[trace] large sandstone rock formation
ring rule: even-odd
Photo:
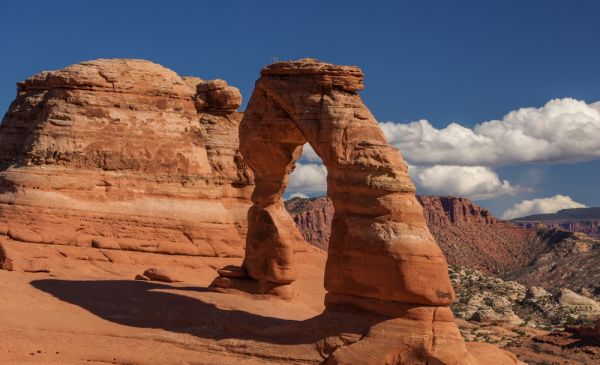
[[[18,84],[17,96],[4,117],[0,129],[0,233],[7,236],[0,244],[1,261],[4,268],[36,271],[45,270],[44,255],[36,259],[31,254],[21,252],[31,243],[201,256],[242,256],[246,231],[245,215],[249,205],[251,177],[238,150],[237,130],[242,114],[236,111],[242,101],[239,91],[222,80],[204,82],[197,78],[182,79],[175,72],[146,60],[107,59],[80,63],[58,71],[42,72]]]
[[[325,273],[326,305],[329,311],[351,306],[381,316],[358,341],[337,347],[329,357],[327,364],[404,364],[429,363],[466,364],[517,363],[516,359],[494,349],[468,352],[448,306],[455,299],[445,258],[428,229],[405,164],[398,150],[388,144],[380,127],[357,93],[363,88],[363,74],[357,67],[338,66],[307,59],[299,61],[277,63],[263,68],[240,127],[240,148],[246,161],[255,174],[256,186],[252,196],[253,205],[248,212],[248,233],[243,267],[249,277],[257,281],[260,292],[289,295],[289,291],[282,290],[299,276],[294,263],[294,249],[304,240],[286,211],[282,199],[288,178],[306,142],[310,143],[328,169],[328,194],[335,208]],[[229,278],[227,288],[238,279]],[[217,280],[214,285],[223,285],[223,280]]]

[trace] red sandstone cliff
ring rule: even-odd
[[[423,207],[425,216],[430,226],[446,226],[451,224],[455,225],[468,224],[498,224],[499,222],[490,211],[475,204],[466,198],[446,196],[418,196],[419,201]]]
[[[333,206],[326,196],[317,198],[311,199],[294,198],[285,202],[286,209],[290,212],[296,224],[299,228],[306,240],[313,245],[327,251],[329,239],[331,232],[331,223],[334,211]]]

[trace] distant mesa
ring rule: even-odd
[[[509,221],[518,226],[532,228],[539,226],[543,226],[549,228],[559,228],[575,232],[581,232],[600,239],[600,207],[593,207],[589,208],[573,208],[561,210],[555,213],[547,214],[539,214],[516,218]]]

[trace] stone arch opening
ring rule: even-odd
[[[303,146],[302,153],[291,174],[284,194],[284,198],[287,206],[287,201],[294,198],[312,198],[322,196],[326,194],[327,185],[326,181],[327,173],[326,167],[321,159],[313,150],[308,142]]]

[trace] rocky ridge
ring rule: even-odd
[[[505,278],[518,281],[528,286],[542,286],[552,288],[559,288],[564,287],[581,292],[600,300],[600,268],[598,264],[600,260],[600,240],[588,236],[579,232],[570,232],[559,229],[549,229],[538,227],[535,230],[539,248],[531,261],[526,266],[518,267],[513,271],[506,274]]]
[[[580,208],[564,209],[552,214],[541,214],[522,217],[511,220],[513,224],[521,227],[532,228],[539,226],[550,228],[562,229],[573,232],[580,232],[596,238],[600,238],[600,208],[597,207],[593,208]]]

